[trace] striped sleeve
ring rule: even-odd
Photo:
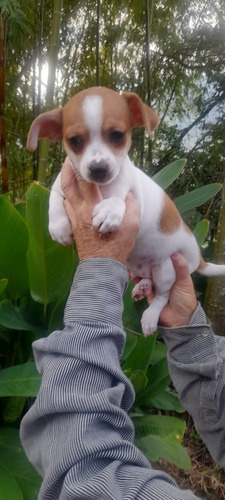
[[[167,355],[170,374],[184,408],[191,414],[194,420],[195,426],[202,438],[215,461],[221,466],[225,467],[225,337],[215,336],[210,325],[208,323],[204,312],[199,304],[194,313],[188,326],[180,328],[171,329],[162,327],[159,328],[159,332],[163,336],[168,348],[168,353]]]
[[[69,296],[65,314],[63,331],[55,331],[47,338],[36,341],[33,345],[36,364],[42,378],[42,383],[35,403],[23,419],[21,427],[21,439],[28,457],[43,478],[38,500],[90,500],[178,500],[197,500],[190,491],[180,491],[170,476],[161,471],[153,470],[145,457],[133,444],[134,431],[132,423],[127,413],[134,401],[134,392],[130,383],[121,370],[119,359],[124,347],[125,335],[122,325],[123,294],[127,284],[127,271],[120,263],[107,259],[89,259],[79,265]]]

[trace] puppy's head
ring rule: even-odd
[[[101,87],[94,87],[80,92],[68,101],[65,107],[41,114],[33,122],[30,129],[27,142],[27,150],[36,150],[38,139],[46,137],[54,142],[63,139],[66,152],[74,166],[86,181],[106,184],[110,182],[117,176],[131,145],[131,128],[138,126],[145,126],[149,136],[159,122],[158,117],[151,108],[144,104],[136,94],[127,92],[120,94],[112,90]]]

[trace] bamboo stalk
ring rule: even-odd
[[[51,38],[48,56],[49,67],[47,88],[46,99],[46,104],[45,111],[52,109],[53,103],[54,94],[55,76],[57,64],[59,35],[61,19],[61,14],[62,10],[63,0],[54,0],[53,17],[52,25]],[[41,143],[39,157],[38,180],[40,183],[45,184],[46,182],[46,171],[48,160],[49,141],[45,138]]]
[[[2,190],[3,194],[8,192],[9,188],[8,183],[8,173],[7,169],[6,148],[5,125],[5,71],[4,64],[5,66],[4,55],[4,35],[3,20],[1,15],[0,18],[0,118],[1,116],[0,125],[0,151],[1,157],[2,179]]]

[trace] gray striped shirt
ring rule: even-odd
[[[39,500],[90,500],[195,500],[198,498],[190,491],[180,490],[172,478],[163,472],[153,469],[145,457],[133,444],[134,432],[133,425],[127,413],[134,401],[134,391],[129,381],[122,372],[119,359],[123,351],[125,340],[125,333],[122,326],[123,294],[127,285],[127,272],[124,266],[112,260],[95,258],[84,261],[78,266],[65,311],[63,331],[55,331],[48,337],[34,342],[33,347],[36,365],[42,377],[42,384],[35,402],[21,423],[21,439],[28,458],[44,479],[39,494]],[[212,414],[210,399],[215,392],[214,382],[217,360],[213,345],[215,342],[213,334],[209,333],[210,340],[201,347],[201,342],[197,340],[196,333],[210,330],[199,312],[194,320],[198,323],[200,316],[200,326],[190,326],[179,331],[161,329],[169,348],[169,358],[171,374],[185,406],[186,401],[190,411],[197,414],[198,426],[205,410],[218,433],[217,443],[219,443],[219,429]],[[204,367],[205,359],[207,367],[206,382],[204,382]],[[203,426],[203,435],[207,443],[207,429]],[[191,355],[193,338],[195,353]],[[190,343],[186,350],[184,338]],[[200,402],[201,410],[198,415],[197,408]],[[209,391],[202,386],[209,384]],[[210,426],[208,432],[213,432]]]

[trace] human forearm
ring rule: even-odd
[[[22,422],[22,439],[29,458],[45,479],[42,487],[43,495],[48,495],[47,482],[54,493],[49,498],[58,498],[57,481],[61,489],[65,475],[71,467],[75,467],[89,456],[90,463],[92,455],[96,453],[100,439],[100,433],[104,434],[104,430],[115,411],[115,418],[119,418],[118,412],[113,403],[114,398],[122,402],[124,397],[124,410],[128,409],[133,400],[133,390],[129,383],[124,382],[118,359],[124,344],[124,333],[121,322],[123,303],[117,299],[125,287],[127,278],[125,269],[119,264],[98,259],[91,262],[87,261],[79,266],[68,301],[65,313],[65,327],[63,331],[53,332],[47,339],[41,339],[34,344],[34,351],[37,367],[42,376],[42,385],[35,404]],[[126,414],[122,413],[121,425],[132,442],[133,428],[128,418],[125,424]],[[109,368],[113,364],[115,381],[119,381],[116,388],[111,388],[112,378]],[[103,455],[106,446],[107,436],[104,436],[100,447]],[[111,279],[110,272],[115,273],[116,279],[110,287]],[[97,430],[99,436],[94,436]],[[109,327],[107,324],[110,315]],[[114,390],[119,393],[114,395]],[[40,498],[45,498],[41,493]]]
[[[118,263],[107,259],[94,259],[82,263],[79,267],[69,298],[65,315],[65,329],[61,332],[53,332],[48,338],[37,341],[34,346],[36,363],[42,376],[42,384],[37,400],[23,421],[21,434],[24,446],[29,458],[44,478],[38,500],[68,500],[76,498],[86,500],[96,498],[103,500],[154,500],[161,498],[168,500],[193,500],[197,498],[190,492],[181,492],[167,475],[162,472],[152,470],[147,460],[133,445],[133,426],[127,414],[134,397],[133,389],[121,370],[119,360],[125,341],[125,334],[122,327],[123,294],[128,276],[125,268]]]
[[[205,314],[200,304],[194,313],[188,326],[177,328],[168,328],[160,327],[159,331],[163,336],[168,348],[168,358],[169,370],[174,384],[184,407],[193,417],[196,428],[204,441],[213,457],[220,465],[225,466],[225,351],[225,341],[224,337],[218,337],[214,335],[209,324],[207,323]]]

